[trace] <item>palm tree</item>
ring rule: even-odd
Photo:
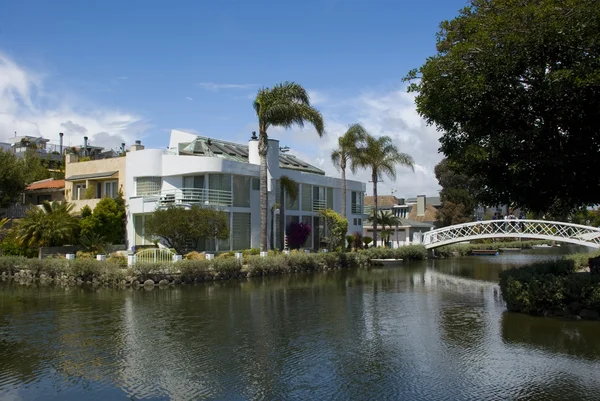
[[[366,130],[359,124],[353,124],[348,129],[344,135],[338,138],[338,148],[332,151],[331,158],[333,164],[341,170],[342,182],[342,216],[347,217],[346,203],[347,199],[346,190],[346,168],[349,167],[352,173],[356,173],[358,154],[358,150],[364,143],[368,134]]]
[[[285,240],[284,242],[285,232],[285,221],[286,193],[292,202],[296,201],[298,194],[298,186],[297,182],[290,178],[286,176],[281,176],[280,179],[281,196],[280,205],[280,220],[279,224],[280,236],[280,250],[284,250]]]
[[[398,225],[399,221],[398,217],[393,215],[390,211],[383,210],[379,210],[376,219],[381,224],[382,228],[382,238],[385,242],[389,242],[389,238],[392,232],[391,228]],[[375,220],[374,215],[374,210],[368,220],[372,222]]]
[[[260,180],[261,239],[261,251],[267,251],[267,227],[268,205],[267,178],[267,163],[268,141],[267,130],[272,126],[280,126],[286,128],[296,125],[302,128],[306,122],[314,126],[319,137],[324,134],[324,125],[321,113],[311,106],[308,93],[302,86],[293,82],[284,82],[275,85],[271,88],[263,88],[259,90],[253,104],[258,118],[259,132]]]
[[[366,146],[359,150],[359,160],[357,160],[357,165],[366,168],[370,168],[372,173],[371,176],[373,184],[374,207],[373,224],[373,244],[377,247],[377,216],[378,207],[377,196],[377,183],[382,179],[384,174],[394,181],[396,177],[396,165],[400,165],[410,167],[414,172],[414,159],[408,154],[399,152],[398,148],[394,145],[391,138],[387,136],[382,136],[376,139],[369,134],[366,139]]]
[[[56,246],[63,245],[70,242],[74,242],[76,232],[79,228],[79,221],[72,213],[74,205],[66,202],[61,203],[54,201],[52,203],[45,201],[41,208],[36,207],[29,210],[23,220],[18,227],[18,238],[21,244],[32,247],[49,246]]]

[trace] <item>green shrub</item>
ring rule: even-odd
[[[600,277],[586,273],[575,273],[575,263],[570,259],[563,259],[553,261],[537,263],[500,272],[500,285],[503,297],[506,302],[508,311],[521,312],[536,315],[540,315],[559,310],[564,310],[571,306],[571,313],[577,313],[583,308],[593,309],[600,312]],[[579,305],[575,311],[573,305]]]
[[[212,268],[218,276],[218,277],[227,278],[239,277],[241,274],[241,269],[242,265],[237,259],[233,259],[213,259],[211,266]]]
[[[265,257],[255,256],[250,256],[248,259],[248,271],[251,276],[256,276],[277,275],[289,272],[288,258],[284,256]]]
[[[5,273],[11,275],[20,270],[26,268],[23,266],[27,263],[28,259],[24,257],[20,256],[4,256],[0,258],[0,274]]]
[[[174,264],[174,270],[179,271],[181,276],[181,279],[185,281],[192,281],[196,279],[200,281],[203,281],[213,277],[213,273],[210,269],[211,261],[203,259],[194,259],[190,260],[183,260],[178,262]]]
[[[300,272],[307,272],[318,271],[321,267],[319,261],[319,254],[311,254],[303,253],[297,252],[299,253],[291,253],[288,257],[288,263],[290,271],[295,273]]]

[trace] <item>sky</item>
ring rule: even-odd
[[[16,135],[40,135],[58,143],[58,132],[65,132],[65,145],[78,145],[88,136],[92,145],[114,148],[140,139],[147,148],[167,148],[170,129],[176,129],[245,144],[258,125],[252,103],[258,89],[283,81],[296,81],[310,92],[313,105],[323,113],[327,133],[320,139],[312,128],[270,129],[269,136],[280,140],[280,146],[289,146],[293,154],[323,169],[328,175],[340,176],[330,160],[330,153],[349,124],[360,122],[373,136],[389,135],[402,152],[410,154],[415,159],[415,171],[399,166],[395,182],[386,177],[378,186],[378,193],[408,198],[421,194],[436,196],[439,189],[433,170],[442,157],[438,152],[440,134],[417,115],[413,94],[407,93],[403,77],[435,53],[436,34],[440,22],[455,17],[468,0],[331,0],[277,1],[253,0],[140,1],[21,0],[4,3],[0,15],[0,141]],[[367,182],[367,193],[372,194],[369,171],[360,171],[348,177]]]

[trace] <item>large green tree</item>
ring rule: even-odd
[[[471,0],[454,20],[441,22],[437,38],[437,54],[429,58],[420,68],[409,73],[407,80],[416,79],[408,88],[416,94],[417,111],[442,132],[440,150],[465,174],[481,181],[475,195],[482,204],[513,204],[535,211],[544,211],[559,203],[569,208],[598,202],[600,198],[600,171],[597,164],[600,159],[600,2],[596,0]]]
[[[301,85],[293,82],[284,82],[275,85],[271,88],[263,88],[259,90],[253,104],[258,119],[259,133],[260,179],[261,240],[261,251],[267,251],[267,232],[268,202],[267,169],[268,136],[267,131],[271,126],[277,126],[288,128],[294,125],[302,127],[307,123],[313,125],[319,137],[324,134],[324,125],[321,113],[311,105],[308,93]]]
[[[172,206],[162,209],[157,209],[152,215],[147,218],[145,225],[145,230],[148,235],[161,238],[170,248],[174,248],[177,253],[182,254],[189,250],[190,244],[203,239],[217,239],[221,240],[229,238],[229,228],[227,222],[227,214],[221,211],[209,208],[202,208],[195,205],[188,209],[176,206]]]
[[[122,244],[125,240],[125,228],[123,221],[126,215],[125,205],[123,203],[111,198],[104,198],[96,205],[92,213],[81,220],[81,232],[82,236],[89,237],[93,234],[103,237],[107,243],[114,244]]]
[[[347,194],[346,171],[348,167],[352,173],[356,172],[359,155],[359,148],[364,145],[367,135],[367,131],[363,128],[361,124],[353,124],[348,129],[344,135],[338,138],[338,147],[332,151],[331,158],[333,164],[341,170],[342,184],[342,215],[345,219],[347,215]]]
[[[465,174],[455,167],[454,163],[448,161],[448,159],[444,159],[435,166],[434,172],[439,184],[442,188],[440,192],[440,198],[442,205],[438,212],[437,217],[436,226],[441,227],[464,223],[472,220],[473,211],[476,206],[475,200],[472,194],[473,190],[476,186],[473,179]]]
[[[14,202],[24,189],[26,184],[23,167],[21,162],[13,153],[1,150],[0,148],[0,207],[4,208]]]
[[[366,145],[359,149],[359,157],[357,161],[357,165],[364,168],[369,168],[371,171],[371,178],[373,186],[374,207],[373,222],[373,242],[377,247],[378,200],[377,185],[382,179],[384,175],[393,180],[396,180],[396,167],[400,165],[411,168],[414,172],[414,162],[412,157],[405,153],[400,152],[389,136],[383,136],[376,138],[370,135],[366,137]]]

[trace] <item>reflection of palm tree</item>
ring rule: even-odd
[[[267,251],[267,227],[268,205],[267,174],[267,154],[269,145],[267,131],[270,126],[277,126],[288,128],[296,124],[302,128],[306,122],[312,124],[320,137],[324,134],[324,125],[321,113],[311,106],[308,93],[301,85],[291,82],[284,82],[275,85],[271,88],[263,88],[259,90],[253,104],[258,118],[259,128],[259,141],[258,146],[260,161],[260,199],[261,221],[261,251]]]
[[[280,244],[279,246],[280,250],[284,250],[285,240],[285,217],[286,197],[286,193],[292,203],[295,202],[298,196],[298,183],[292,179],[286,176],[281,176],[280,179],[281,196],[280,203],[280,225],[279,229],[280,233]]]
[[[359,148],[363,145],[367,135],[367,131],[359,124],[353,124],[348,129],[344,135],[338,138],[338,148],[333,151],[331,155],[331,159],[334,165],[340,168],[342,181],[342,216],[346,217],[347,213],[346,200],[347,197],[346,193],[347,189],[346,176],[346,168],[349,167],[351,172],[356,173]]]

